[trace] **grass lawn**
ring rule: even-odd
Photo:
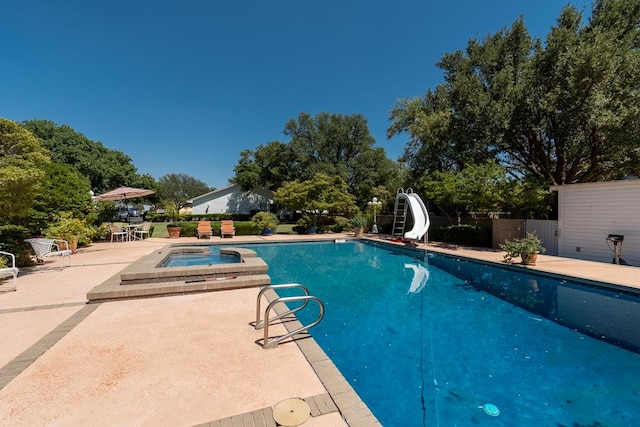
[[[296,234],[293,230],[293,226],[294,228],[295,224],[279,224],[276,230],[276,234]]]
[[[169,223],[167,222],[155,222],[151,224],[152,230],[151,237],[166,238],[168,238],[168,232],[165,226]]]

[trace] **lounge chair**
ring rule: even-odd
[[[235,235],[235,228],[233,222],[233,220],[222,220],[221,223],[221,238],[225,238],[223,237],[228,236],[234,237]]]
[[[141,227],[135,228],[133,232],[133,235],[135,239],[144,240],[145,236],[150,237],[150,229],[151,223],[149,222],[144,222]]]
[[[198,239],[205,237],[209,238],[213,236],[213,232],[210,221],[199,221],[198,224],[197,231],[197,235]]]
[[[13,287],[9,288],[4,288],[0,287],[0,292],[7,291],[15,291],[17,288],[17,278],[19,271],[15,264],[15,255],[8,252],[0,251],[0,255],[3,255],[11,259],[11,263],[6,267],[0,269],[0,278],[13,277]]]
[[[67,257],[68,261],[66,266],[70,266],[70,257],[73,251],[69,249],[69,245],[67,241],[59,239],[35,238],[31,239],[25,239],[25,241],[30,243],[35,253],[37,261],[44,262],[49,258],[59,257],[61,260],[61,264],[60,268],[61,270],[65,267],[64,262],[64,258]],[[61,249],[60,246],[67,248],[68,249]]]

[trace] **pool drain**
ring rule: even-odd
[[[499,411],[498,407],[493,404],[489,403],[479,406],[479,408],[482,408],[485,412],[487,414],[494,417],[498,416],[500,413],[500,409]]]
[[[288,427],[297,426],[307,421],[310,415],[310,407],[303,399],[292,398],[294,399],[288,399],[280,402],[273,407],[273,418],[279,426],[286,426]]]

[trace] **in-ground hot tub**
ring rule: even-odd
[[[221,257],[230,257],[234,262],[203,265],[192,265],[169,267],[162,267],[172,256],[197,255],[205,256],[211,253],[210,245],[193,245],[173,244],[156,251],[131,264],[120,273],[95,288],[86,295],[90,303],[119,299],[127,299],[197,292],[206,292],[269,285],[271,280],[267,273],[268,265],[250,249],[230,247],[219,248]]]

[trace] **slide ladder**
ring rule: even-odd
[[[402,238],[404,234],[407,216],[408,205],[405,198],[396,197],[394,209],[394,219],[392,231],[392,237]],[[404,193],[404,189],[400,188],[395,194]],[[408,190],[412,191],[411,189]]]
[[[427,233],[430,223],[428,211],[421,198],[410,188],[406,190],[399,188],[396,194],[396,198],[394,210],[394,220],[392,232],[392,237],[401,239],[420,240]],[[413,229],[406,231],[407,215],[410,209],[413,220]]]
[[[269,285],[262,288],[257,297],[256,316],[256,321],[254,326],[256,330],[264,329],[263,348],[267,349],[277,347],[280,342],[285,339],[305,331],[318,324],[324,318],[324,306],[321,300],[314,296],[309,295],[309,291],[305,286],[295,283],[289,284]],[[300,327],[283,335],[269,339],[269,325],[276,320],[282,319],[305,308],[309,301],[317,302],[319,309],[319,314],[316,320],[306,325]],[[305,295],[286,297],[280,297],[270,302],[265,310],[263,321],[261,318],[260,304],[262,296],[268,290],[282,289],[287,288],[301,289]],[[274,307],[278,304],[288,302],[304,302],[299,307],[286,311],[281,311],[273,317],[269,318],[269,314]]]

